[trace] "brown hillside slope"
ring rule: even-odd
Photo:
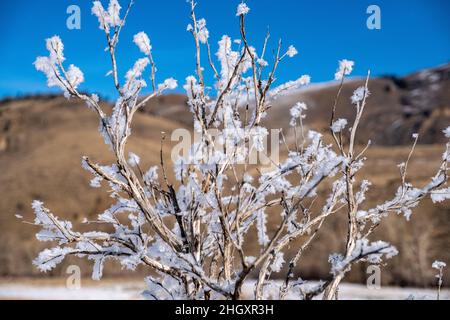
[[[35,228],[21,223],[13,215],[18,214],[23,215],[27,221],[32,219],[31,203],[32,199],[41,199],[57,215],[79,222],[84,218],[92,219],[111,204],[106,189],[94,189],[89,186],[90,174],[81,168],[81,156],[86,155],[100,164],[110,164],[113,158],[98,133],[96,116],[81,103],[76,101],[66,101],[63,97],[47,98],[34,98],[8,102],[0,106],[0,146],[0,228],[0,275],[18,275],[37,274],[36,269],[29,265],[41,246],[34,237]],[[143,166],[159,163],[160,137],[162,131],[169,132],[181,126],[166,119],[141,114],[137,114],[133,127],[134,133],[130,140],[129,149],[143,157]],[[168,158],[169,145],[165,150],[165,157]]]

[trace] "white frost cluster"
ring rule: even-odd
[[[144,175],[144,180],[148,183],[153,183],[157,181],[158,179],[158,167],[156,166],[151,166]]]
[[[172,78],[167,78],[163,83],[158,86],[158,89],[159,91],[167,89],[172,90],[176,88],[177,88],[177,80],[176,80]]]
[[[59,247],[49,249],[45,249],[39,253],[38,257],[32,261],[33,263],[39,270],[44,272],[49,271],[56,267],[56,265],[62,262],[66,256],[73,251],[67,247],[63,248]]]
[[[344,59],[340,61],[339,62],[339,66],[335,74],[335,80],[341,80],[345,75],[349,75],[353,71],[354,63],[353,61]]]
[[[285,262],[283,252],[277,252],[274,259],[272,264],[271,265],[271,270],[274,272],[280,272]]]
[[[128,163],[133,167],[137,167],[139,165],[140,161],[140,157],[135,154],[136,153],[130,152],[129,151],[129,156]]]
[[[247,15],[250,10],[250,8],[244,3],[240,3],[237,8],[236,16]]]
[[[146,82],[143,78],[143,72],[150,62],[150,61],[146,56],[145,58],[141,58],[137,60],[132,69],[128,70],[125,76],[126,82],[123,88],[122,87],[122,92],[125,98],[129,98],[135,96],[139,93],[141,89],[147,86]]]
[[[444,268],[446,267],[446,263],[441,261],[435,260],[432,264],[432,268],[439,270]]]
[[[237,51],[232,50],[232,42],[230,37],[224,34],[221,39],[218,43],[219,47],[217,53],[216,52],[217,57],[220,62],[221,68],[220,74],[221,76],[220,87],[223,88],[227,85],[227,83],[233,74],[234,68],[238,61],[239,55]]]
[[[443,132],[445,136],[445,137],[450,138],[450,126],[448,127],[444,130],[443,131]]]
[[[257,62],[257,63],[260,67],[264,67],[268,66],[268,62],[265,60],[261,58],[258,58],[256,62]]]
[[[431,198],[434,203],[441,202],[446,201],[444,200],[450,199],[450,187],[448,188],[444,188],[436,190],[431,193]]]
[[[290,124],[292,126],[296,126],[298,118],[299,119],[303,119],[306,117],[304,113],[307,109],[307,105],[303,102],[297,102],[290,110],[291,119]]]
[[[152,46],[151,48],[150,40],[146,33],[144,32],[140,32],[136,34],[135,34],[133,38],[134,43],[137,45],[141,52],[145,54],[145,55],[149,55],[151,52]]]
[[[84,80],[84,75],[80,69],[72,64],[71,64],[68,69],[66,73],[66,78],[69,83],[72,87],[76,89]]]
[[[332,264],[331,271],[332,274],[336,275],[342,272],[347,272],[351,266],[352,262],[366,260],[372,264],[378,264],[382,263],[383,256],[388,259],[389,259],[397,255],[398,253],[397,249],[393,246],[383,241],[378,241],[370,243],[368,239],[363,238],[356,241],[355,249],[352,252],[351,256],[345,258],[341,255],[337,254],[330,255],[329,262]]]
[[[46,47],[49,52],[50,61],[56,63],[63,62],[65,59],[63,51],[64,51],[64,46],[60,38],[60,37],[56,35],[46,40]]]
[[[91,11],[93,15],[97,16],[99,23],[99,28],[108,32],[109,32],[110,27],[115,27],[119,26],[122,22],[120,18],[120,13],[121,7],[117,0],[110,0],[108,10],[105,10],[101,2],[102,1],[94,1]]]
[[[254,148],[258,151],[263,151],[265,148],[264,141],[265,141],[268,134],[268,130],[264,127],[260,126],[256,126],[258,127],[253,128],[250,133],[252,137],[253,145]]]
[[[201,43],[206,44],[208,40],[209,36],[209,31],[206,27],[206,19],[202,18],[198,20],[197,19],[195,28],[190,24],[188,24],[187,29],[188,32],[191,32],[196,33],[198,38]]]
[[[289,56],[291,58],[298,54],[298,52],[296,48],[292,45],[290,45],[286,53],[288,57]]]
[[[267,231],[266,222],[267,224],[266,214],[264,210],[259,210],[256,214],[256,224],[258,235],[258,241],[261,246],[266,246],[269,242],[270,241],[268,236],[267,235]]]
[[[84,81],[84,74],[79,68],[72,64],[69,67],[66,71],[62,70],[65,59],[64,54],[64,46],[59,36],[54,36],[46,40],[46,46],[49,53],[49,57],[43,57],[41,56],[36,59],[34,63],[36,69],[44,73],[47,78],[47,85],[50,87],[59,87],[64,93],[66,97],[69,97],[72,91],[77,89],[80,84]]]
[[[347,124],[347,120],[345,119],[339,119],[335,121],[334,121],[331,127],[331,129],[334,133],[338,133],[342,131],[346,126]]]
[[[366,96],[366,98],[370,95],[370,91],[364,86],[361,86],[356,89],[351,97],[351,101],[353,104],[357,104],[361,102]]]
[[[296,80],[292,81],[289,81],[277,87],[270,91],[270,96],[274,99],[276,98],[287,94],[294,90],[295,90],[310,83],[311,79],[309,75],[302,75],[301,77]]]

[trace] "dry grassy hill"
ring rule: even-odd
[[[106,190],[94,189],[89,186],[90,174],[81,169],[81,156],[86,155],[98,163],[109,164],[114,159],[97,132],[98,121],[94,114],[78,101],[69,101],[59,96],[28,98],[6,102],[0,106],[0,195],[0,275],[15,275],[36,274],[37,270],[30,266],[30,262],[37,252],[39,246],[34,237],[35,228],[23,224],[13,217],[16,213],[22,215],[28,220],[32,220],[31,199],[41,199],[58,215],[80,222],[84,217],[93,218],[111,204]],[[159,162],[159,156],[161,132],[170,132],[181,125],[162,118],[138,113],[134,123],[134,134],[130,139],[129,148],[142,156],[145,166]],[[166,143],[165,157],[169,158],[170,145]]]

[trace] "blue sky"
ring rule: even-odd
[[[364,75],[370,68],[375,75],[392,74],[403,75],[422,68],[435,66],[450,61],[450,0],[297,0],[248,0],[247,3],[251,10],[247,18],[248,36],[251,43],[260,49],[267,29],[270,26],[272,46],[281,38],[286,47],[292,43],[298,50],[300,54],[283,64],[279,70],[277,81],[281,82],[298,78],[301,74],[310,74],[314,83],[332,80],[339,59],[347,58],[356,61],[354,75]],[[115,97],[111,79],[104,76],[110,68],[108,55],[105,51],[105,39],[95,17],[90,14],[91,0],[35,0],[0,1],[0,97],[31,93],[50,92],[45,83],[45,76],[35,70],[32,64],[37,55],[46,55],[45,39],[55,34],[60,35],[65,45],[66,62],[79,66],[85,74],[86,82],[80,87],[110,98]],[[135,0],[135,5],[122,34],[117,53],[121,75],[141,56],[132,42],[133,34],[144,30],[150,37],[158,70],[157,77],[161,82],[168,77],[173,77],[183,82],[185,77],[194,73],[194,54],[192,37],[185,30],[189,20],[189,8],[185,0]],[[239,36],[238,20],[235,16],[236,7],[240,0],[199,0],[197,15],[206,18],[213,49],[223,33],[235,38]],[[376,3],[381,9],[381,30],[369,30],[366,26],[366,7]],[[66,26],[67,7],[73,3],[81,7],[81,30],[68,30]],[[129,0],[122,0],[121,4],[124,8]]]

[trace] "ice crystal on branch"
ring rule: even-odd
[[[247,15],[250,10],[250,8],[244,3],[240,3],[237,8],[236,16]]]
[[[62,62],[65,60],[63,52],[64,48],[64,46],[59,36],[53,36],[53,37],[46,40],[46,47],[49,52],[50,60],[51,62],[56,63]]]
[[[290,47],[289,45],[288,51],[285,53],[291,58],[298,54],[298,52],[295,47],[291,45]]]
[[[134,34],[133,40],[136,45],[137,45],[141,52],[147,55],[149,55],[151,52],[152,47],[151,46],[150,41],[146,33],[144,32],[140,32],[135,35]]]
[[[302,102],[297,102],[290,110],[291,119],[290,124],[291,126],[295,126],[297,123],[299,119],[303,119],[306,117],[305,112],[307,110],[307,106],[306,104]]]
[[[91,11],[93,15],[97,16],[99,23],[99,28],[109,33],[110,27],[115,27],[119,26],[122,22],[120,15],[121,6],[117,0],[110,0],[107,12],[104,8],[101,1],[94,1]]]
[[[47,85],[50,87],[59,87],[64,93],[66,97],[76,94],[76,90],[81,83],[84,82],[84,75],[80,69],[72,64],[71,64],[66,72],[63,63],[65,61],[64,52],[64,46],[59,36],[54,36],[46,40],[46,46],[49,53],[49,57],[38,57],[34,63],[36,69],[44,73],[47,78]]]
[[[346,75],[350,75],[353,70],[354,62],[350,60],[342,59],[344,60],[339,61],[339,67],[336,72],[335,75],[335,80],[340,80]]]
[[[128,163],[133,167],[137,167],[139,165],[140,161],[140,157],[135,154],[131,152],[130,151],[129,156]]]
[[[446,263],[437,260],[433,262],[432,267],[435,269],[439,270],[445,267],[446,267]]]
[[[358,104],[358,103],[362,102],[363,99],[368,97],[370,94],[366,87],[362,86],[355,90],[351,98],[351,102],[354,104]]]
[[[444,130],[443,131],[445,135],[445,137],[450,138],[450,126],[448,127]]]
[[[368,239],[357,239],[354,250],[352,250],[352,254],[344,258],[342,255],[331,255],[329,261],[332,265],[331,272],[335,275],[349,271],[350,268],[353,262],[357,261],[361,261],[365,260],[372,264],[381,264],[383,256],[388,259],[398,254],[397,249],[389,244],[383,241],[379,241],[371,243],[370,244]]]
[[[340,132],[345,128],[347,124],[347,120],[345,119],[339,119],[332,123],[331,130],[336,133]]]
[[[160,84],[158,88],[160,91],[165,89],[169,89],[171,90],[176,89],[178,85],[176,80],[172,78],[169,78],[165,80],[163,84]]]

